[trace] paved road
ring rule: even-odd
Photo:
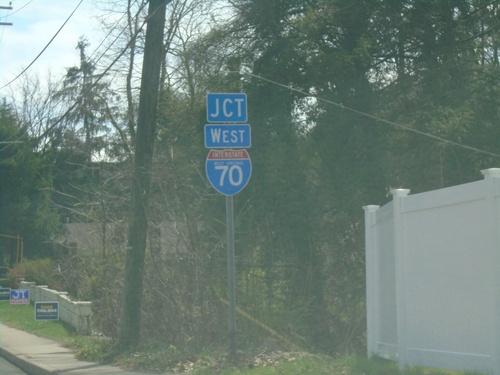
[[[6,360],[4,358],[0,357],[0,374],[5,375],[27,375],[26,373],[16,367]]]

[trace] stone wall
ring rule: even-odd
[[[80,334],[91,334],[92,309],[92,303],[87,301],[71,301],[66,292],[61,292],[50,289],[46,286],[42,285],[37,285],[33,282],[20,281],[20,289],[28,289],[30,292],[30,298],[32,302],[46,301],[49,302],[59,302],[59,319],[70,325],[72,327]]]

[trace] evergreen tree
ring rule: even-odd
[[[19,236],[24,239],[24,255],[31,258],[50,256],[50,252],[45,254],[43,244],[59,232],[59,222],[58,217],[50,204],[50,191],[52,180],[52,167],[49,160],[44,158],[32,147],[32,141],[24,128],[20,127],[19,122],[12,108],[4,99],[0,104],[0,176],[0,226],[2,235]],[[9,260],[10,264],[20,260],[16,253],[16,243],[9,239],[3,238],[2,245],[10,250]]]

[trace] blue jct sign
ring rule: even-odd
[[[231,196],[236,194],[242,190],[247,184],[251,175],[252,166],[247,150],[211,150],[206,161],[206,171],[208,179],[214,188],[219,192],[227,196]]]
[[[226,123],[242,123],[247,122],[247,101],[246,94],[240,93],[209,93],[207,96],[207,122]]]
[[[207,124],[205,127],[205,147],[213,149],[216,148],[249,148],[251,145],[251,132],[250,125],[246,124],[233,125],[221,124]]]

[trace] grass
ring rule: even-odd
[[[373,358],[345,357],[333,358],[325,356],[309,356],[298,360],[284,363],[274,366],[270,366],[254,368],[227,368],[216,371],[210,368],[193,371],[193,375],[282,375],[289,375],[293,374],[308,375],[412,375],[480,375],[479,373],[461,372],[418,367],[412,367],[399,372],[397,363],[380,358]]]
[[[55,340],[59,342],[65,342],[74,336],[74,331],[67,325],[61,321],[36,321],[34,315],[34,304],[24,305],[20,305],[10,304],[9,301],[0,301],[0,321],[8,326],[32,333],[39,336]]]
[[[320,356],[312,356],[307,358],[303,358],[283,363],[276,364],[257,367],[250,366],[228,367],[219,369],[209,368],[194,370],[193,375],[231,375],[235,374],[248,375],[287,375],[291,374],[310,375],[325,375],[340,374],[347,375],[348,367],[345,365],[344,360],[336,360],[331,358]]]
[[[34,304],[22,305],[10,304],[9,301],[0,301],[0,322],[11,327],[59,342],[64,345],[72,348],[79,357],[86,360],[96,362],[103,362],[109,358],[110,349],[108,343],[94,337],[77,335],[73,329],[62,321],[51,321],[35,320],[34,309]]]
[[[40,336],[55,340],[69,346],[76,352],[79,358],[94,362],[112,361],[116,364],[130,368],[158,372],[170,371],[180,373],[185,373],[189,372],[193,375],[291,375],[295,374],[306,375],[457,375],[481,375],[476,373],[441,370],[418,367],[411,367],[400,372],[396,363],[380,358],[372,358],[346,357],[332,358],[327,356],[307,355],[296,355],[292,353],[275,357],[271,356],[263,360],[255,361],[259,358],[241,359],[237,366],[227,364],[223,354],[201,356],[188,355],[172,346],[163,348],[153,344],[145,344],[134,352],[113,356],[112,342],[93,337],[76,335],[74,331],[61,321],[35,321],[33,304],[27,305],[12,305],[7,301],[0,301],[0,321],[5,324]]]

